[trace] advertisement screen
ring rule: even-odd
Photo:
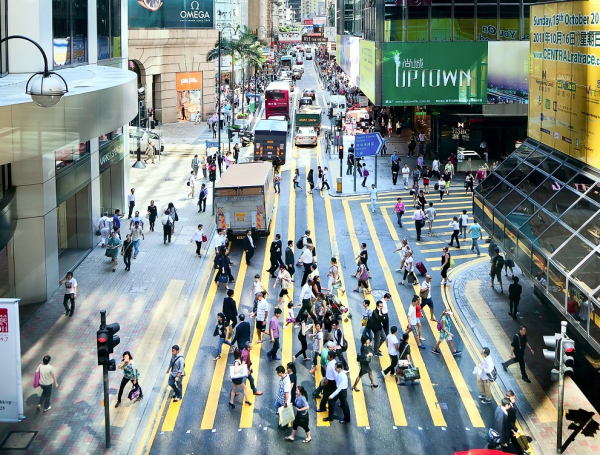
[[[529,80],[529,42],[525,41],[490,41],[488,44],[488,57],[489,63],[488,67],[487,90],[487,104],[528,104]]]
[[[213,28],[214,5],[213,0],[128,0],[129,28]]]
[[[382,67],[383,77],[383,90],[382,97],[384,105],[415,105],[424,104],[428,105],[451,104],[487,104],[488,42],[440,42],[406,43],[383,43]]]
[[[343,35],[341,38],[341,46],[340,55],[341,53],[340,65],[349,78],[351,83],[356,86],[360,86],[360,75],[359,71],[360,59],[360,38],[351,36]]]
[[[532,6],[531,11],[530,31],[531,51],[530,93],[528,135],[532,138],[595,167],[600,167],[600,1],[559,3]]]
[[[360,83],[360,88],[365,95],[373,102],[375,102],[375,96],[376,92],[375,87],[376,83],[375,79],[376,67],[376,49],[375,42],[364,40],[360,40],[360,61],[359,65]]]

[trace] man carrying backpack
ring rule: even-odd
[[[179,402],[182,398],[182,387],[183,377],[185,374],[184,370],[185,364],[183,355],[179,355],[180,349],[178,345],[174,345],[172,348],[172,358],[166,374],[169,374],[168,382],[174,393],[173,398],[173,402]]]
[[[491,278],[491,287],[494,288],[494,280],[496,277],[500,286],[501,292],[503,295],[502,279],[501,281],[502,271],[504,267],[504,258],[500,255],[500,251],[497,246],[494,251],[496,255],[492,259],[490,274]]]

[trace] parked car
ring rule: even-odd
[[[317,146],[317,132],[312,128],[298,128],[295,138],[295,145],[306,145]]]
[[[130,153],[136,153],[138,145],[138,137],[140,140],[141,153],[145,153],[146,149],[146,144],[143,143],[144,139],[144,133],[147,133],[147,141],[152,143],[157,154],[164,152],[164,147],[165,143],[163,138],[157,133],[153,131],[146,129],[134,127],[129,127]]]
[[[313,89],[305,89],[303,92],[302,98],[303,97],[311,97],[314,101],[316,97],[316,91]]]

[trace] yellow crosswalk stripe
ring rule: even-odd
[[[407,426],[407,421],[400,395],[398,387],[390,387],[386,381],[386,389],[394,421],[394,425],[399,426]],[[360,251],[359,242],[357,238],[351,211],[347,201],[343,199],[342,203],[345,215],[354,255],[358,256]],[[384,367],[386,360],[382,357],[379,359],[384,359],[380,366]],[[366,213],[368,213],[368,209],[363,207]],[[396,304],[395,304],[397,311],[398,309]]]
[[[400,240],[395,227],[388,212],[389,211],[382,207],[381,212],[383,217],[392,238],[395,242],[399,242]],[[392,208],[392,214],[395,218],[396,215]]]
[[[388,289],[391,295],[394,306],[402,327],[408,326],[408,320],[404,309],[393,277],[390,269],[387,264],[385,256],[373,222],[368,210],[363,205],[363,212],[377,256],[381,265]],[[437,406],[438,400],[419,348],[411,337],[411,356],[416,366],[420,368],[421,378],[421,387],[434,424],[436,426],[446,426],[446,422],[441,409]]]
[[[352,379],[358,377],[359,371],[359,366],[356,361],[357,353],[351,320],[342,315],[342,325],[344,337],[348,342],[348,348],[346,352],[350,372],[349,383],[350,388],[354,382]],[[338,266],[339,276],[342,282],[342,289],[345,289],[346,283],[343,273],[343,268],[341,265],[336,235],[336,228],[333,218],[333,213],[331,205],[331,201],[328,197],[325,201],[326,215],[332,256],[338,259]],[[364,394],[363,387],[359,387],[360,392],[352,391],[353,403],[355,413],[357,426],[362,427],[369,427],[369,422]],[[341,302],[346,308],[350,308],[345,292],[343,295],[339,296]]]
[[[464,255],[452,255],[452,258],[456,260],[459,259],[463,259],[474,258],[478,256],[475,254],[466,254]],[[426,263],[427,262],[438,262],[442,259],[439,257],[435,257],[431,258],[425,258]]]
[[[293,324],[285,326],[285,319],[287,314],[285,297],[282,301],[284,318],[283,316],[284,323],[281,337],[282,335],[282,364],[285,365],[293,360]],[[296,197],[292,181],[290,181],[290,186],[288,208],[289,209],[287,230],[288,234],[287,238],[293,240],[295,237],[295,231],[296,205],[295,207]],[[296,160],[292,158],[291,163],[290,175],[293,176]],[[294,300],[294,289],[293,287],[287,292],[292,292],[289,296],[292,301]],[[285,250],[287,243],[285,237],[282,241],[283,250]],[[291,400],[295,400],[293,396]]]

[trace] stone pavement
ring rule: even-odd
[[[10,431],[33,431],[38,432],[26,451],[2,451],[8,454],[103,454],[105,445],[102,399],[102,368],[97,366],[95,332],[99,325],[99,310],[106,309],[108,323],[119,322],[121,342],[113,357],[119,364],[123,351],[130,350],[141,373],[141,382],[145,399],[135,404],[128,403],[126,388],[123,407],[114,410],[115,397],[122,377],[120,372],[109,372],[113,453],[126,453],[142,420],[147,405],[159,394],[170,354],[170,347],[180,334],[182,323],[194,299],[208,259],[195,257],[195,244],[190,244],[191,234],[198,223],[203,223],[210,240],[214,231],[214,221],[209,203],[206,213],[197,213],[196,199],[187,198],[188,189],[186,182],[189,175],[191,158],[172,153],[141,169],[131,169],[131,185],[136,188],[137,206],[143,217],[152,198],[161,213],[171,201],[177,206],[179,218],[171,244],[163,245],[162,226],[158,220],[156,232],[149,232],[146,226],[138,257],[132,261],[131,272],[125,272],[121,256],[116,273],[111,273],[111,261],[105,257],[103,248],[96,247],[74,272],[78,285],[77,307],[73,318],[65,317],[60,289],[25,323],[21,331],[23,388],[26,420],[13,424],[0,423],[0,442]],[[58,376],[59,389],[54,389],[49,413],[36,411],[41,390],[32,387],[34,373],[45,354],[50,354]],[[124,234],[129,231],[127,219],[123,219],[121,229]],[[191,138],[206,126],[200,126],[187,133]]]
[[[482,258],[457,268],[452,273],[453,280],[449,293],[454,310],[460,312],[479,347],[488,346],[499,375],[497,392],[503,393],[508,389],[514,390],[517,396],[517,403],[528,427],[524,433],[533,436],[536,453],[555,454],[558,383],[550,382],[550,371],[553,367],[552,362],[545,359],[542,352],[545,347],[542,336],[560,332],[560,320],[554,312],[533,295],[533,283],[515,267],[515,275],[519,277],[523,290],[516,322],[508,313],[508,277],[502,276],[504,283],[504,294],[500,293],[498,283],[495,289],[491,289],[489,274],[490,264],[486,251],[482,251]],[[597,413],[591,401],[598,407],[600,396],[596,385],[600,379],[600,375],[586,362],[581,349],[576,355],[575,378],[566,377],[564,407],[565,413],[569,410],[583,409]],[[533,356],[527,351],[525,359],[529,377],[533,383],[528,384],[521,380],[518,364],[509,367],[508,373],[504,372],[500,363],[509,358],[510,349],[509,344],[520,325],[526,325],[528,340],[534,351]],[[600,453],[600,431],[592,438],[579,434],[564,453],[571,454],[585,454]],[[565,419],[563,423],[563,444],[573,431],[568,429],[570,422]],[[496,400],[491,406],[496,406],[499,395],[495,394]],[[594,419],[600,423],[600,419],[597,414]]]

